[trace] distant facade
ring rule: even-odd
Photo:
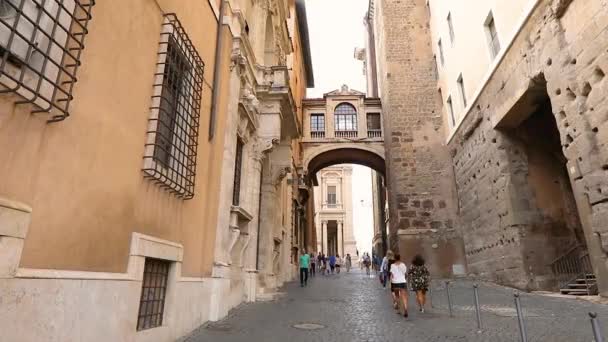
[[[357,247],[354,235],[352,203],[352,167],[345,165],[339,165],[322,169],[317,175],[320,184],[314,188],[315,196],[315,218],[317,230],[317,251],[329,255],[337,255],[344,256],[349,253],[353,258],[356,258]]]

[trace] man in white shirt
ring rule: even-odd
[[[395,258],[395,262],[391,265],[390,269],[391,285],[391,289],[394,293],[397,299],[397,309],[402,306],[403,308],[403,313],[404,317],[408,317],[407,305],[408,297],[406,278],[407,278],[407,268],[405,264],[400,260],[400,255],[396,253]]]

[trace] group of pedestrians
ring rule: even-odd
[[[315,257],[313,253],[308,254],[306,251],[302,251],[299,261],[300,273],[300,281],[301,287],[307,286],[308,277],[314,277],[318,270],[321,275],[339,274],[343,263],[348,273],[352,266],[352,259],[349,253],[343,260],[339,254],[327,256],[327,258],[324,253],[320,253]]]
[[[426,301],[426,294],[429,288],[430,274],[426,267],[424,258],[420,255],[416,255],[413,259],[409,268],[401,260],[401,256],[389,250],[383,259],[380,267],[382,284],[385,288],[389,280],[393,306],[397,312],[408,318],[408,282],[410,289],[416,293],[416,301],[420,312],[424,313]]]

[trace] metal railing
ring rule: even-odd
[[[323,131],[311,131],[311,138],[316,139],[320,139],[325,138],[325,132]]]
[[[355,138],[358,136],[358,132],[356,131],[335,131],[335,137],[338,138]]]
[[[382,131],[379,129],[368,129],[367,134],[369,139],[370,138],[378,138],[382,137]]]
[[[585,246],[580,244],[571,248],[563,255],[556,259],[551,263],[551,267],[558,283],[559,289],[562,289],[572,283],[580,279],[584,279],[585,290],[592,293],[595,281],[591,282],[589,280],[589,276],[594,274],[589,254]]]

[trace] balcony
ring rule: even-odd
[[[322,207],[325,211],[326,209],[333,210],[339,210],[343,209],[343,208],[342,204],[338,203],[327,203],[327,202],[322,204]]]
[[[357,138],[358,134],[359,133],[355,130],[351,131],[335,131],[335,137],[338,138]]]
[[[382,130],[380,129],[368,129],[367,133],[367,137],[370,138],[381,138],[382,136]]]
[[[311,131],[311,138],[314,139],[324,139],[325,137],[325,132],[323,131]]]

